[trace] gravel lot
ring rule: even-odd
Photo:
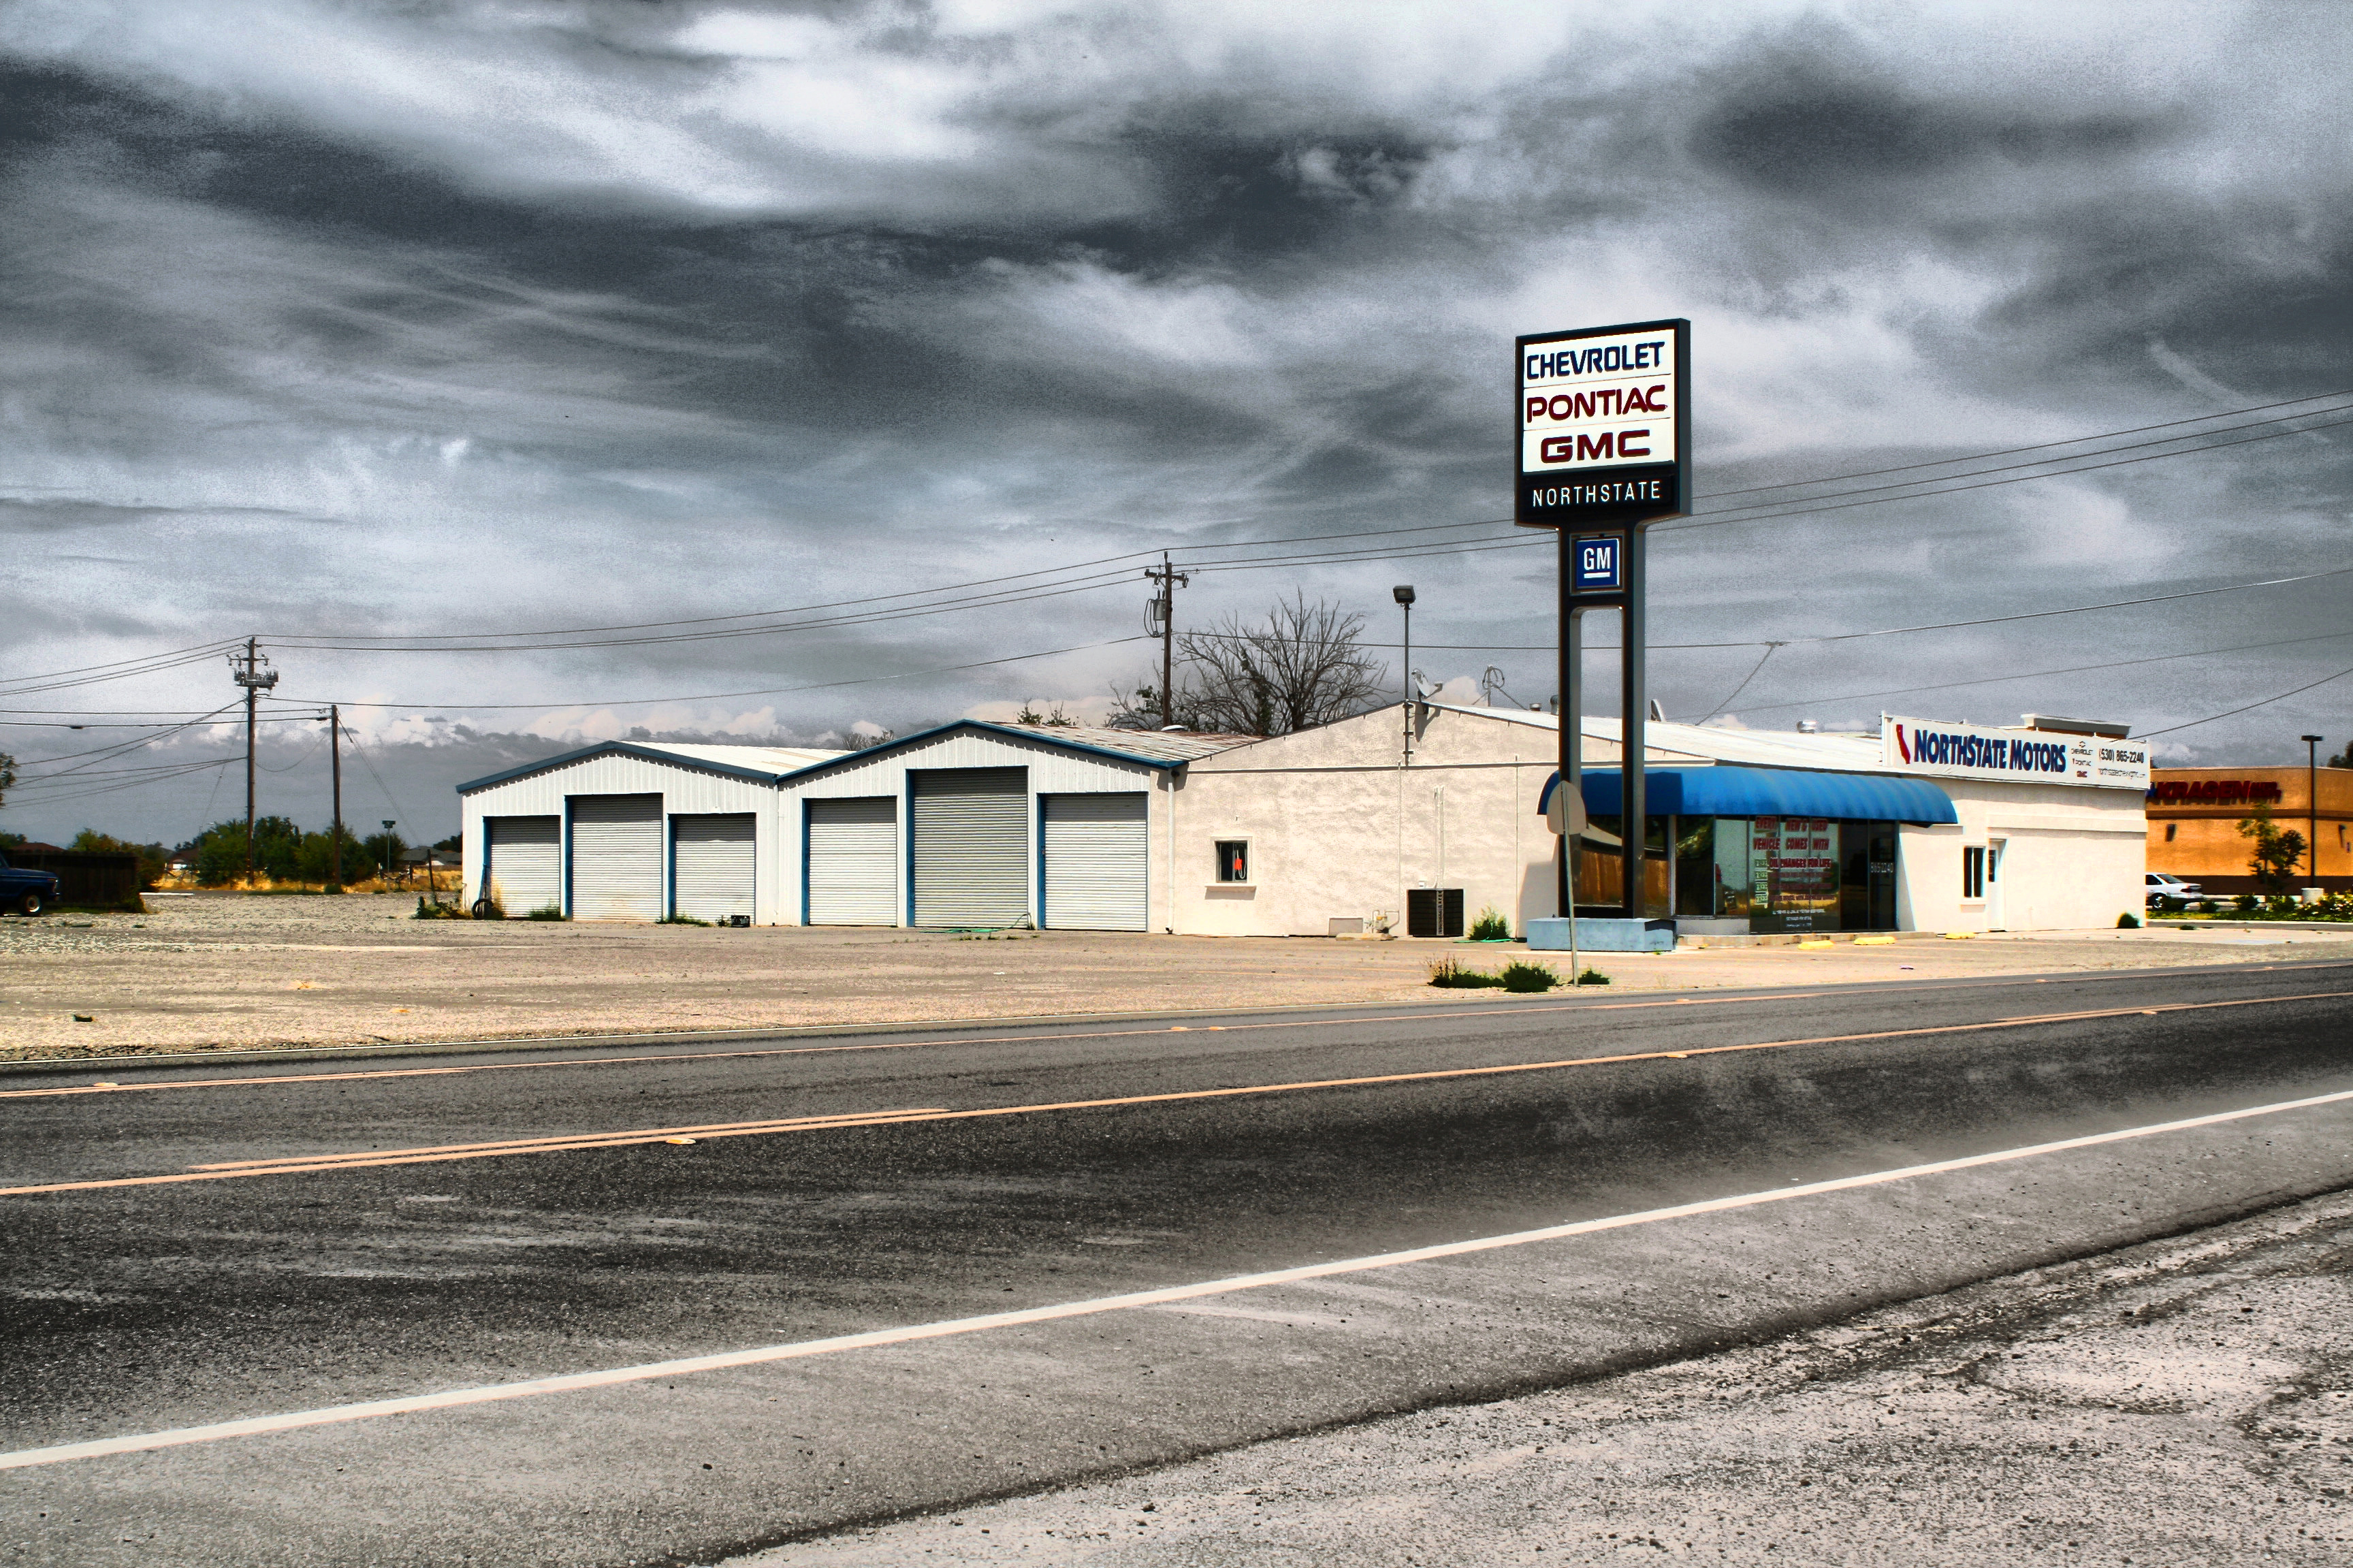
[[[886,929],[720,928],[413,920],[414,900],[393,895],[259,896],[228,893],[152,897],[148,914],[0,919],[0,1059],[207,1048],[365,1044],[1315,1005],[1494,1005],[1499,992],[1433,992],[1423,981],[1441,954],[1492,967],[1525,950],[1422,942],[1185,938],[1083,932],[1020,933],[987,939]],[[2196,963],[2233,964],[2353,954],[2353,934],[2217,927],[2046,934],[1948,942],[1930,936],[1873,948],[1760,948],[1617,956],[1597,962],[1620,988],[1815,984]]]

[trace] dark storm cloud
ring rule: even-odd
[[[1330,17],[1258,7],[464,4],[383,8],[307,0],[28,0],[0,16],[0,531],[22,543],[5,580],[40,609],[0,636],[6,668],[58,669],[248,631],[358,634],[601,626],[848,600],[1183,542],[1496,517],[1509,454],[1502,345],[1517,330],[1675,312],[1696,319],[1704,490],[2031,444],[2327,389],[2347,358],[2353,237],[2342,16],[2307,7],[2190,8],[2140,25],[2060,11],[1459,6]],[[2083,602],[2342,563],[2348,440],[2328,432],[2220,457],[1863,511],[1661,536],[1656,637],[1731,643]],[[820,733],[1010,701],[1094,699],[1134,649],[797,695],[607,707],[600,700],[815,686],[1130,636],[1139,594],[1112,592],[803,636],[492,657],[285,652],[286,691],[396,703],[362,722],[451,769],[509,731]],[[1760,704],[2139,655],[2329,627],[2337,599],[2280,593],[2167,619],[2126,616],[1776,656],[1742,700]],[[1417,580],[1432,643],[1546,643],[1549,584],[1539,552],[1199,576],[1187,615],[1253,610],[1294,582],[1361,608]],[[2304,651],[2020,689],[1955,688],[1968,714],[2085,706],[2155,727],[2296,684]],[[1652,679],[1679,716],[1707,710],[1756,661],[1746,648],[1662,654]],[[130,700],[215,706],[211,667],[142,685]],[[1496,653],[1519,688],[1548,693],[1540,654]],[[2269,716],[2190,735],[2253,747]]]

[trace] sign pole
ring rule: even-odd
[[[1643,874],[1647,840],[1645,773],[1647,703],[1645,674],[1645,531],[1638,525],[1625,535],[1625,580],[1621,638],[1621,867],[1624,911],[1627,919],[1644,919]]]
[[[1645,555],[1647,524],[1688,513],[1690,432],[1686,404],[1690,380],[1689,321],[1679,318],[1519,336],[1515,342],[1516,421],[1515,523],[1561,530],[1560,728],[1559,787],[1577,791],[1581,784],[1581,612],[1614,606],[1622,612],[1621,669],[1620,850],[1622,913],[1631,920],[1644,917],[1643,876],[1647,835]],[[1563,835],[1559,901],[1575,931],[1574,835]]]
[[[1560,792],[1561,819],[1565,828],[1579,819],[1568,809],[1571,802],[1581,804],[1582,676],[1581,668],[1583,605],[1577,603],[1574,592],[1576,542],[1569,529],[1559,529],[1558,588],[1560,626],[1558,637],[1556,791]],[[1582,831],[1564,831],[1559,837],[1556,909],[1567,923],[1570,952],[1570,984],[1575,987],[1582,972],[1577,922],[1576,883],[1582,840]]]

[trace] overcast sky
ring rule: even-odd
[[[454,829],[453,783],[573,739],[651,731],[839,736],[1057,700],[1092,713],[1113,679],[1144,675],[1142,557],[1111,562],[1107,586],[994,607],[711,639],[459,654],[320,646],[723,617],[943,588],[1151,551],[1494,520],[1509,514],[1514,333],[1682,314],[1694,320],[1696,485],[1702,494],[1963,457],[2314,396],[2352,385],[2353,8],[2333,5],[810,5],[269,0],[0,0],[0,496],[4,749],[29,762],[136,733],[25,726],[212,710],[236,695],[216,653],[131,678],[67,685],[28,679],[259,635],[282,673],[280,707],[340,699],[364,740],[349,814]],[[2353,667],[2352,575],[2126,609],[1811,646],[1797,638],[2083,605],[2346,567],[2352,426],[2020,484],[1658,535],[1651,628],[1654,650],[1651,687],[1671,715],[1764,726],[2073,712],[2168,731]],[[1510,549],[1198,574],[1178,596],[1181,626],[1252,613],[1293,589],[1344,603],[1394,641],[1393,582],[1418,584],[1415,665],[1441,679],[1499,666],[1522,701],[1551,696],[1551,555]],[[174,841],[241,808],[241,773],[205,773],[100,795],[32,769],[0,826],[54,839],[87,825]],[[2301,761],[2297,733],[2353,731],[2351,679],[2158,739],[2160,761]],[[263,807],[324,818],[318,725],[283,723]],[[227,755],[229,731],[173,736],[106,769]],[[1514,541],[1503,525],[1392,540]]]

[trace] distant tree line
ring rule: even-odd
[[[258,817],[254,825],[254,867],[258,876],[280,882],[328,882],[332,876],[334,838],[330,831],[306,831],[290,818],[276,816]],[[218,823],[198,834],[192,847],[192,874],[200,886],[223,886],[243,879],[247,869],[246,823],[239,817]],[[342,876],[345,881],[363,881],[397,866],[399,854],[408,847],[397,833],[385,832],[361,837],[343,828]]]

